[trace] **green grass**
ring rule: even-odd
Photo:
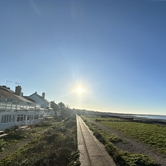
[[[151,124],[135,122],[128,122],[118,121],[118,122],[107,120],[106,120],[98,122],[105,126],[109,128],[112,128],[120,131],[123,133],[136,139],[138,139],[145,143],[146,143],[154,147],[163,154],[166,154],[166,137],[165,139],[166,131],[166,127],[164,126],[159,125],[155,124]]]
[[[117,164],[120,166],[139,166],[137,165],[146,166],[156,166],[156,163],[146,155],[142,154],[132,154],[128,152],[124,151],[120,149],[113,144],[116,142],[122,142],[123,140],[117,136],[113,134],[110,134],[100,129],[98,129],[98,127],[92,123],[88,122],[87,118],[83,117],[82,117],[86,123],[93,132],[97,139],[104,144],[106,149],[108,152],[112,157],[116,163]],[[106,118],[109,123],[111,122],[109,121],[116,123],[123,122],[123,120],[119,119],[110,119]],[[104,123],[105,123],[105,119],[101,118],[90,118],[94,120],[98,119],[97,120],[97,122]]]
[[[114,118],[108,118],[95,117],[91,118],[88,118],[103,125],[109,128],[115,129],[123,133],[128,136],[132,137],[139,140],[152,146],[161,153],[165,155],[166,155],[166,126],[164,126],[156,124],[151,124],[140,122],[134,122],[126,121],[122,119]]]

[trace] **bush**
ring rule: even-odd
[[[26,138],[26,131],[19,129],[15,129],[17,130],[11,130],[7,136],[6,135],[6,139],[10,139],[19,140],[23,138]]]
[[[94,131],[94,133],[93,133],[96,138],[101,142],[104,144],[106,143],[105,139],[104,138],[102,135],[102,133],[101,135],[98,131]]]
[[[46,122],[39,124],[35,125],[38,127],[44,126],[45,127],[40,130],[40,136],[39,133],[29,142],[25,144],[25,146],[7,157],[2,159],[0,162],[0,166],[17,166],[21,165],[28,166],[47,166],[45,165],[52,166],[56,166],[54,165],[63,166],[68,166],[66,165],[74,166],[78,166],[79,164],[79,160],[78,162],[79,156],[77,151],[77,142],[75,141],[76,137],[76,123],[73,117],[72,116],[70,120],[70,118],[65,119],[65,120],[58,123],[57,122],[45,123]],[[12,133],[12,134],[16,134],[16,132],[23,132],[25,131],[17,130],[13,132]],[[72,128],[66,127],[64,127],[67,125],[71,127]],[[33,128],[33,130],[37,130],[38,132],[37,128]],[[32,131],[28,129],[28,133]],[[19,137],[20,136],[24,133],[20,133]],[[47,126],[51,126],[52,127],[47,127]],[[47,131],[44,130],[47,129]]]
[[[51,122],[52,121],[43,121],[34,125],[36,126],[34,127],[47,127],[52,125]]]
[[[76,125],[76,124],[75,120],[69,119],[71,120],[65,121],[65,127],[70,128],[71,128]]]
[[[7,142],[6,142],[2,139],[0,139],[0,152],[2,152],[8,144]]]
[[[97,119],[94,120],[97,122],[101,121],[103,120]]]
[[[19,126],[17,125],[13,126],[11,128],[5,129],[5,132],[8,133],[12,132],[19,128]]]
[[[70,128],[71,128],[75,126],[76,126],[76,119],[75,115],[73,115],[69,117],[64,120],[65,127]]]

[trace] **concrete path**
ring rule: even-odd
[[[78,149],[80,153],[80,158],[81,166],[116,166],[116,165],[113,161],[113,160],[106,151],[103,145],[94,137],[92,132],[91,132],[87,126],[79,116],[77,116],[77,135],[78,145]]]

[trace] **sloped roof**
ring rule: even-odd
[[[34,93],[28,97],[30,97],[36,95],[37,96],[41,99],[47,103],[51,103],[50,102],[38,94],[37,93],[36,91],[35,93]]]
[[[33,103],[33,102],[27,99],[22,96],[19,96],[14,93],[15,92],[2,86],[0,86],[0,97],[4,98],[9,99],[20,101],[29,103]]]
[[[34,102],[35,102],[33,99],[28,96],[24,96],[25,99],[26,97],[26,99],[31,101]]]

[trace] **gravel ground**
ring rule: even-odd
[[[115,144],[117,147],[125,151],[129,151],[130,153],[134,153],[145,154],[149,156],[151,158],[160,166],[166,166],[166,156],[159,154],[159,152],[158,152],[152,147],[148,145],[141,142],[139,142],[135,140],[132,138],[130,138],[126,136],[120,132],[116,130],[107,128],[108,127],[103,126],[100,124],[96,122],[92,121],[89,122],[96,124],[100,129],[101,129],[105,131],[116,135],[122,139],[125,143],[120,142]]]

